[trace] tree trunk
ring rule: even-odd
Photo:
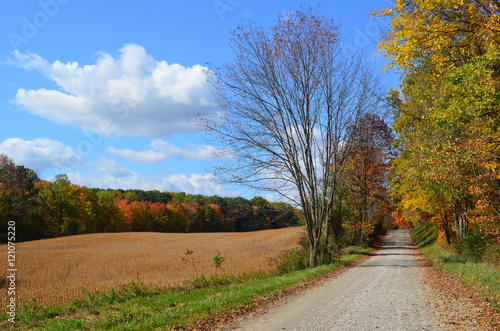
[[[320,249],[319,240],[315,240],[315,242],[310,243],[310,256],[309,267],[312,268],[317,267],[318,265],[319,247]]]
[[[306,219],[306,224],[308,224],[308,234],[310,250],[310,257],[309,266],[312,268],[318,266],[319,255],[321,251],[321,244],[322,226],[322,222],[318,223],[316,219],[312,215],[312,219],[308,221]]]
[[[325,236],[325,240],[323,246],[323,250],[322,254],[324,255],[328,254],[330,237],[331,235],[332,223],[333,221],[331,217],[328,217],[326,223]]]
[[[444,214],[443,223],[445,235],[446,240],[448,245],[452,244],[451,243],[451,234],[449,226],[449,218],[448,213],[446,213]]]
[[[356,127],[363,115],[379,108],[382,98],[378,95],[378,80],[361,54],[353,53],[345,57],[336,26],[332,20],[317,16],[311,7],[281,16],[276,26],[269,30],[265,30],[254,23],[242,24],[231,34],[235,61],[209,71],[209,80],[213,83],[214,98],[222,110],[200,116],[199,125],[212,134],[218,145],[222,145],[221,155],[231,151],[232,159],[213,170],[220,182],[244,185],[250,188],[274,192],[300,206],[303,211],[310,244],[310,267],[317,267],[322,250],[324,223],[330,216],[337,188],[337,182],[343,173],[349,156],[354,148],[352,141],[357,133]]]

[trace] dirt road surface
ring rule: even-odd
[[[235,321],[225,330],[260,330],[264,331],[281,330],[298,330],[302,331],[323,330],[448,330],[464,329],[483,330],[489,329],[469,325],[463,328],[457,325],[451,327],[449,323],[444,322],[443,311],[439,312],[431,302],[433,288],[426,281],[425,266],[417,260],[420,256],[411,242],[409,230],[393,230],[389,231],[381,248],[374,256],[362,263],[312,289],[291,297],[282,304],[271,307],[266,313],[259,315],[250,315]]]

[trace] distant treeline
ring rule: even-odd
[[[300,213],[290,205],[282,202],[270,202],[259,196],[250,200],[240,197],[230,198],[226,197],[195,195],[181,193],[153,191],[91,188],[72,184],[66,175],[57,175],[54,182],[40,180],[34,171],[23,166],[15,165],[8,156],[0,153],[0,210],[1,242],[5,241],[8,225],[15,223],[16,241],[21,241],[88,233],[139,231],[174,232],[196,232],[249,231],[294,226],[299,224]]]

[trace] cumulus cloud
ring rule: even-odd
[[[0,153],[4,153],[13,159],[16,164],[23,165],[37,171],[43,171],[47,169],[69,167],[84,164],[86,159],[80,154],[76,152],[70,147],[65,145],[58,141],[47,139],[39,138],[29,141],[18,138],[9,138],[0,143]]]
[[[207,195],[234,196],[239,193],[225,190],[221,185],[216,182],[213,175],[208,173],[203,175],[194,173],[189,175],[181,174],[176,174],[168,176],[147,176],[141,175],[133,171],[111,159],[101,159],[98,163],[93,165],[93,170],[88,173],[83,173],[78,171],[68,173],[69,178],[73,183],[90,187],[121,189],[133,189],[154,190],[174,192],[178,192],[182,191],[187,193]]]
[[[154,139],[151,143],[151,148],[153,149],[142,151],[135,151],[128,149],[117,149],[111,146],[107,147],[106,150],[113,155],[124,159],[134,163],[159,163],[173,156],[177,156],[191,160],[209,160],[215,158],[222,153],[213,146],[207,145],[193,145],[186,149],[182,149],[171,143],[169,143],[161,139]]]
[[[197,65],[186,67],[179,64],[170,64],[165,61],[158,61],[148,54],[144,48],[135,44],[129,44],[120,49],[120,56],[116,58],[107,53],[100,53],[97,62],[91,65],[81,65],[77,62],[64,63],[57,61],[51,64],[39,55],[15,51],[6,63],[19,66],[27,70],[36,70],[55,82],[59,86],[58,90],[43,89],[34,90],[18,89],[14,102],[22,106],[31,113],[41,116],[59,124],[75,124],[87,130],[99,131],[106,135],[127,135],[166,136],[181,132],[197,131],[195,124],[187,119],[201,113],[209,113],[215,111],[216,107],[212,99],[211,88],[204,73],[207,68]]]

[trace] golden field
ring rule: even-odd
[[[203,275],[209,276],[216,272],[235,275],[250,272],[270,270],[272,267],[269,262],[283,250],[298,246],[298,241],[302,232],[301,228],[285,228],[285,229],[240,233],[114,233],[92,234],[41,240],[16,244],[16,300],[29,303],[35,298],[41,305],[55,305],[67,303],[72,298],[85,298],[85,289],[91,293],[120,287],[136,280],[141,280],[149,288],[158,288],[181,285],[183,281]],[[7,246],[2,244],[1,279],[5,281],[7,266]],[[221,271],[217,271],[212,264],[213,258],[218,252],[225,258]],[[7,284],[1,282],[0,302],[4,303],[7,298]],[[186,248],[192,251],[198,275],[195,272],[189,257],[185,255]]]

